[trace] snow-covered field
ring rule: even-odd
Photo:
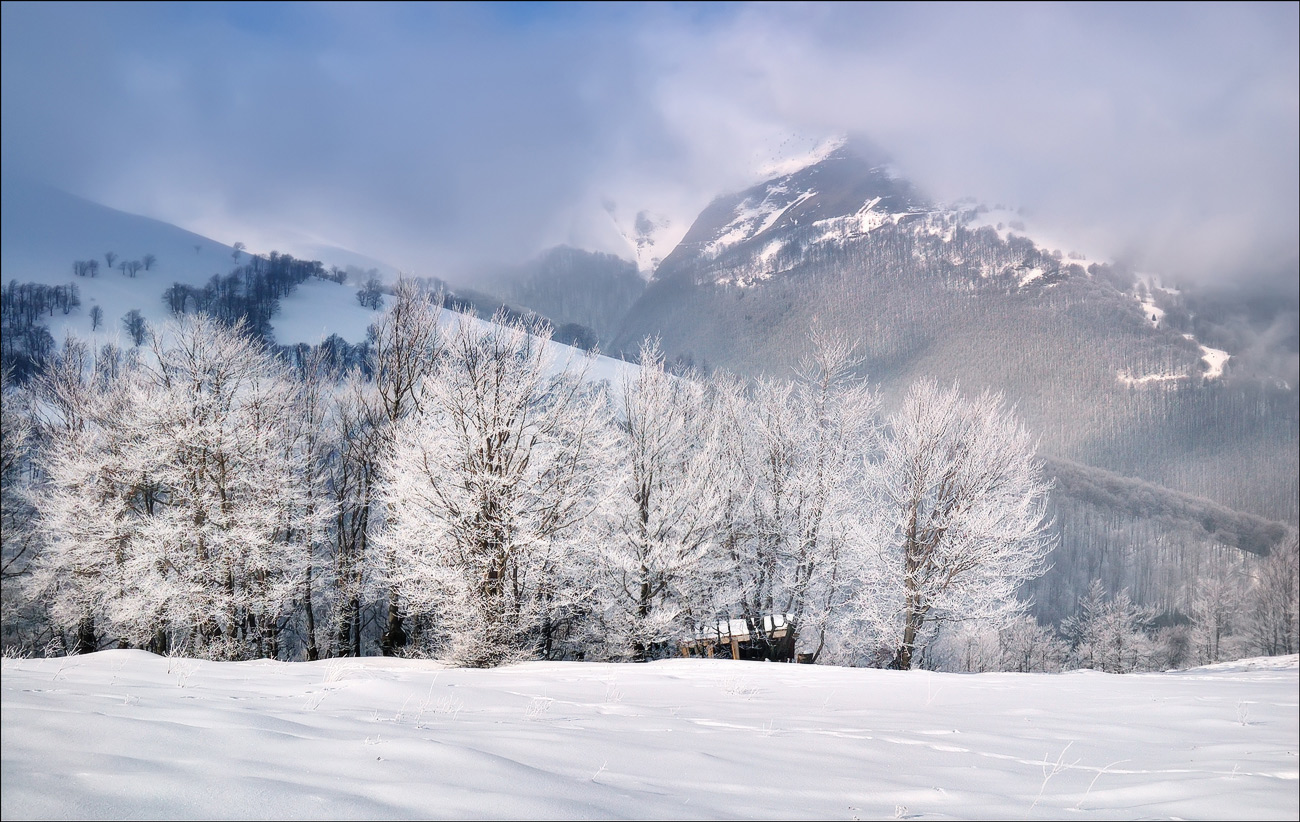
[[[647,664],[529,663],[491,670],[450,669],[432,662],[375,658],[304,663],[219,663],[153,656],[142,651],[110,651],[77,658],[3,661],[3,818],[913,818],[1296,819],[1299,814],[1297,657],[1251,660],[1182,672],[1117,676],[1096,673],[959,675],[706,660],[672,660]]]

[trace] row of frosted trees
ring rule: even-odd
[[[831,334],[814,332],[810,355],[792,380],[678,377],[667,372],[654,345],[643,347],[639,368],[576,355],[564,361],[541,326],[442,312],[437,301],[406,283],[372,330],[370,369],[331,374],[318,354],[288,364],[246,336],[199,315],[157,332],[146,350],[91,352],[71,341],[34,384],[23,408],[6,397],[6,444],[23,443],[29,472],[22,517],[6,502],[6,640],[79,652],[122,645],[226,659],[406,653],[432,654],[470,666],[525,658],[645,659],[672,654],[729,618],[780,616],[794,626],[797,650],[816,658],[909,666],[946,625],[999,622],[1020,612],[1016,587],[1042,571],[1051,540],[1035,443],[994,395],[970,398],[927,381],[913,387],[897,414],[882,422],[873,390],[853,374],[853,347]]]

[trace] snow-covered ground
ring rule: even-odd
[[[450,669],[432,662],[375,658],[304,663],[221,663],[158,657],[139,651],[111,651],[75,658],[3,661],[3,818],[909,818],[1296,819],[1300,811],[1297,754],[1300,719],[1296,657],[1253,660],[1181,672],[1117,676],[1098,673],[957,675],[706,660],[670,660],[643,665],[534,662],[491,670]]]

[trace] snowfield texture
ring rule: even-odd
[[[677,659],[642,665],[538,662],[487,670],[451,669],[434,662],[372,658],[301,663],[259,662],[225,663],[159,657],[140,651],[107,651],[84,657],[3,661],[3,818],[532,818],[1295,819],[1299,815],[1297,657],[1257,659],[1180,672],[1116,676],[1092,672],[967,675]]]

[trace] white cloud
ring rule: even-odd
[[[756,168],[803,145],[846,130],[867,134],[892,154],[901,169],[940,199],[968,195],[1025,207],[1045,229],[1097,257],[1120,256],[1172,276],[1234,277],[1295,268],[1298,165],[1297,15],[1295,5],[1005,6],[891,5],[631,6],[545,9],[499,6],[210,6],[54,6],[4,4],[4,164],[107,202],[257,245],[297,236],[357,249],[426,275],[491,257],[520,257],[576,231],[605,198],[634,213],[642,207],[686,221],[715,195],[752,182]]]

